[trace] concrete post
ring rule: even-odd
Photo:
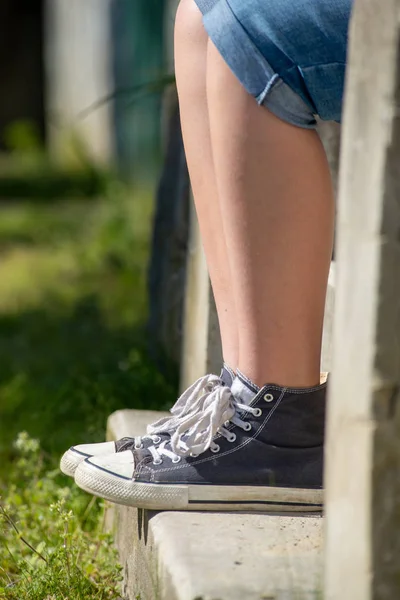
[[[190,235],[187,266],[183,348],[181,366],[181,390],[185,389],[198,378],[207,373],[219,374],[222,363],[222,353],[218,321],[204,254],[202,247],[196,215],[193,202],[191,202]]]
[[[331,371],[332,365],[332,351],[333,341],[332,339],[335,292],[335,263],[332,261],[327,291],[322,345],[321,366],[321,370],[326,372]],[[318,131],[324,146],[328,160],[332,178],[335,195],[337,197],[339,162],[340,139],[341,129],[337,123],[329,122],[319,121],[318,126]]]
[[[400,101],[399,36],[400,0],[356,0],[350,32],[349,62],[343,126],[339,200],[336,303],[333,368],[329,400],[326,483],[326,555],[325,600],[394,600],[400,593],[400,328],[400,186],[399,182],[400,130],[398,107]]]
[[[94,110],[83,119],[79,119],[80,113],[100,99],[113,92],[111,44],[110,0],[46,0],[46,62],[47,82],[46,99],[48,118],[48,130],[50,147],[56,156],[64,158],[73,134],[83,142],[90,157],[100,163],[108,163],[113,154],[112,116],[110,102],[104,104]]]
[[[341,135],[340,137],[341,129],[340,125],[334,122],[318,121],[318,131],[324,146],[327,156],[332,177],[335,194],[337,198],[338,177],[339,167],[339,158]]]
[[[172,73],[174,70],[174,31],[175,17],[177,9],[179,4],[179,0],[166,0],[165,17],[165,36],[166,58],[166,68],[168,73]]]

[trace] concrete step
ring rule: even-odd
[[[131,600],[235,600],[322,600],[322,518],[314,516],[226,513],[176,512],[154,512],[113,505],[112,514],[116,541],[124,571],[124,597]],[[116,439],[129,435],[144,435],[147,424],[161,417],[164,413],[146,411],[124,410],[112,414],[108,423],[108,439]]]

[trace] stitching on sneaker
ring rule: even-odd
[[[301,394],[310,392],[315,391],[326,388],[328,383],[327,381],[313,388],[282,388],[283,387],[272,385],[267,385],[259,389],[259,390],[249,405],[250,406],[254,406],[263,395],[269,390],[274,390],[281,391],[284,389],[286,394]],[[235,426],[235,424],[231,423],[225,428],[228,430],[232,430]],[[223,436],[218,432],[215,437],[219,439]]]
[[[313,392],[322,389],[326,388],[328,383],[327,381],[323,383],[313,387],[305,388],[284,388],[286,393],[291,394],[301,394]],[[263,387],[260,391],[264,390],[265,391],[271,389],[277,390],[281,390],[282,388],[278,386],[271,385],[267,385]]]
[[[259,387],[255,384],[245,375],[238,369],[237,372],[237,376],[242,382],[243,383],[247,384],[253,392],[257,393],[260,391],[260,387]]]
[[[145,471],[147,471],[151,473],[152,471],[147,464],[148,463],[144,463],[145,459],[142,459],[142,460],[137,466],[135,469],[133,476],[133,479],[135,479],[135,476],[138,476],[145,473]]]
[[[275,405],[268,414],[263,422],[253,436],[247,438],[238,446],[232,449],[226,451],[222,453],[218,453],[218,458],[221,458],[227,455],[237,451],[248,444],[254,439],[256,439],[259,434],[264,428],[269,421],[276,410],[280,404],[287,390],[286,388],[279,388],[282,392]],[[197,461],[192,462],[189,464],[187,463],[168,468],[160,469],[155,470],[151,469],[152,472],[157,473],[165,472],[185,468],[192,466],[197,465],[214,460],[217,455],[215,454],[211,456]]]
[[[238,446],[234,448],[218,454],[219,458],[237,451],[245,446],[258,437],[258,436],[267,424],[278,407],[286,393],[299,395],[327,388],[327,381],[322,384],[309,388],[283,388],[276,385],[267,385],[260,389],[253,399],[249,406],[254,406],[267,390],[276,390],[282,392],[272,408],[259,428],[255,431],[254,435],[248,438]],[[137,472],[138,476],[142,471],[144,475],[144,468],[150,473],[151,481],[155,481],[154,476],[157,473],[166,472],[188,467],[189,466],[201,464],[207,462],[216,458],[216,454],[204,459],[167,468],[154,470],[147,466]],[[231,429],[236,426],[231,423],[226,429]]]

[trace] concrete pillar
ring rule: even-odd
[[[191,205],[190,228],[190,235],[187,266],[183,348],[181,366],[181,390],[185,389],[198,378],[207,373],[219,374],[222,363],[222,355],[220,335],[216,311],[203,250],[194,206],[192,201]]]
[[[112,115],[110,101],[98,107],[84,118],[79,118],[81,112],[102,98],[113,92],[111,44],[110,0],[46,0],[46,42],[47,100],[48,128],[50,148],[56,156],[63,158],[70,148],[70,142],[73,135],[82,141],[90,157],[100,163],[108,163],[113,155]]]
[[[332,177],[335,194],[335,198],[337,196],[339,165],[340,140],[341,140],[340,132],[341,134],[341,129],[340,125],[334,122],[318,121],[318,131],[324,146],[327,156]]]
[[[174,73],[174,31],[175,17],[177,9],[179,4],[179,0],[166,0],[165,17],[165,35],[166,57],[166,67],[168,73]]]
[[[335,291],[335,264],[332,260],[327,291],[322,345],[321,370],[326,372],[331,371],[332,365],[332,350],[333,342],[332,338],[333,330],[333,322]],[[324,146],[328,160],[332,178],[335,195],[337,199],[339,164],[340,138],[341,129],[339,124],[332,122],[318,121],[318,131]]]
[[[400,595],[400,248],[400,192],[399,173],[400,151],[400,125],[398,108],[400,100],[399,31],[400,0],[356,0],[350,32],[349,62],[343,127],[339,198],[336,303],[333,367],[328,412],[326,483],[326,555],[325,600],[393,600]]]
[[[331,265],[327,290],[325,309],[323,333],[321,356],[321,371],[326,372],[330,372],[332,368],[333,339],[333,322],[335,299],[335,264],[333,261]]]

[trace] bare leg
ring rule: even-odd
[[[207,70],[207,92],[214,163],[234,290],[239,340],[239,368],[259,386],[269,381],[286,386],[309,386],[319,384],[321,342],[324,306],[333,238],[334,205],[331,179],[325,153],[316,131],[302,129],[283,122],[249,96],[222,59],[214,45],[209,40]]]
[[[203,26],[201,14],[193,0],[181,0],[177,15],[175,29],[175,64],[184,142],[186,154],[202,238],[217,308],[221,333],[224,358],[231,368],[236,369],[238,358],[238,339],[236,318],[226,246],[222,228],[222,223],[212,155],[206,90],[207,52],[208,38]]]

